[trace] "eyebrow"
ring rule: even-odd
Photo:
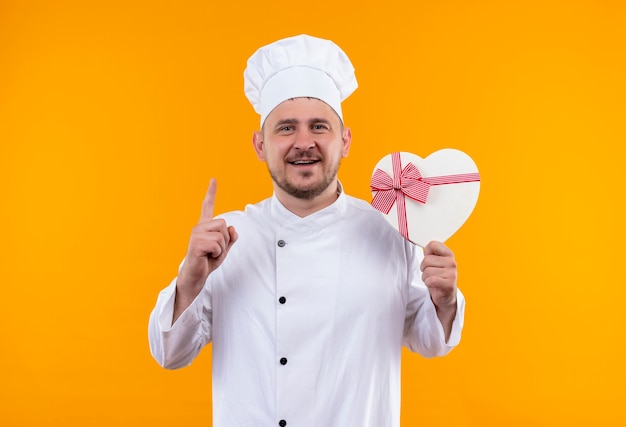
[[[293,125],[298,123],[298,120],[297,120],[293,118],[287,118],[289,119],[285,119],[281,120],[275,124],[274,128],[278,128],[283,126],[286,125]]]
[[[300,121],[294,118],[289,118],[281,120],[280,121],[276,123],[274,128],[276,129],[281,127],[285,125],[296,125],[301,123]],[[312,118],[306,121],[310,125],[314,124],[319,123],[325,124],[331,127],[331,123],[328,119],[322,118]]]

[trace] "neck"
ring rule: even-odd
[[[275,192],[276,196],[283,206],[296,215],[300,217],[305,217],[321,210],[329,206],[336,201],[339,195],[339,186],[337,180],[333,184],[329,185],[327,189],[321,194],[311,199],[303,199],[292,196],[276,186],[275,187]]]

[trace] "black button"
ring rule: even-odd
[[[281,304],[285,304],[286,302],[286,298],[283,296],[282,295],[279,299],[279,303]]]
[[[288,423],[284,420],[280,420],[279,423],[278,423],[280,427],[285,427],[287,424]]]
[[[280,364],[282,365],[286,365],[288,361],[287,358],[284,357],[280,359]]]
[[[279,240],[277,243],[279,247],[284,247],[286,243],[284,240]]]

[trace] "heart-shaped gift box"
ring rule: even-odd
[[[386,156],[377,163],[372,176],[371,186],[373,198],[372,205],[383,213],[389,223],[411,242],[423,247],[432,240],[444,242],[462,226],[471,214],[477,202],[480,188],[480,179],[477,167],[473,160],[464,152],[454,149],[442,149],[422,158],[414,154],[405,152],[396,152]]]

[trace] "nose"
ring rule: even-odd
[[[312,134],[306,129],[300,128],[295,135],[294,148],[298,150],[309,150],[315,146],[315,142]]]

